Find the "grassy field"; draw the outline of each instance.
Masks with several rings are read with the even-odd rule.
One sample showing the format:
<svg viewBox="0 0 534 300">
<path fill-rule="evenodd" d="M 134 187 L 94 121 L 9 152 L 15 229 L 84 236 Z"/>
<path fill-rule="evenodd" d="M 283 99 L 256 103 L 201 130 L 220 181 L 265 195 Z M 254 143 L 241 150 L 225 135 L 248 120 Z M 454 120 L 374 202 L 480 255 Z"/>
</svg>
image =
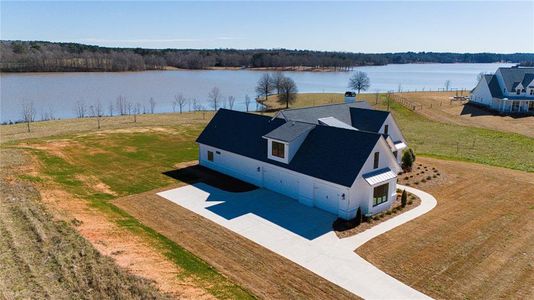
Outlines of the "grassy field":
<svg viewBox="0 0 534 300">
<path fill-rule="evenodd" d="M 21 173 L 20 168 L 28 163 L 26 157 L 19 151 L 2 149 L 0 154 L 1 158 L 0 179 L 0 298 L 11 299 L 65 299 L 69 298 L 88 299 L 158 299 L 167 297 L 160 293 L 150 281 L 131 275 L 117 266 L 111 258 L 102 255 L 67 222 L 54 219 L 41 202 L 39 193 L 28 180 L 19 180 L 17 176 L 35 180 L 37 179 Z"/>
<path fill-rule="evenodd" d="M 438 168 L 445 179 L 438 184 L 423 187 L 438 199 L 438 206 L 428 213 L 408 223 L 382 235 L 370 241 L 357 250 L 359 254 L 382 270 L 415 288 L 437 299 L 534 299 L 534 197 L 534 176 L 530 173 L 475 164 L 426 158 L 417 158 L 421 163 Z"/>
<path fill-rule="evenodd" d="M 136 220 L 124 211 L 112 204 L 109 200 L 121 196 L 135 194 L 176 183 L 174 179 L 166 176 L 162 172 L 172 170 L 175 163 L 196 159 L 197 149 L 194 140 L 204 126 L 193 124 L 170 127 L 158 127 L 122 129 L 110 130 L 106 132 L 87 133 L 57 136 L 50 139 L 34 139 L 18 143 L 17 147 L 29 150 L 40 162 L 42 175 L 24 178 L 47 184 L 58 184 L 63 189 L 76 197 L 89 201 L 90 205 L 113 220 L 120 226 L 147 239 L 182 271 L 180 275 L 220 299 L 244 299 L 253 297 L 247 292 L 231 282 L 206 263 L 177 244 Z"/>
<path fill-rule="evenodd" d="M 527 171 L 534 172 L 534 139 L 523 135 L 488 129 L 433 121 L 394 102 L 390 102 L 390 108 L 410 146 L 415 149 L 417 154 L 427 156 L 448 159 L 467 161 Z M 300 94 L 294 107 L 303 107 L 313 105 L 336 103 L 343 102 L 343 94 Z M 358 98 L 365 100 L 378 109 L 387 109 L 386 96 L 381 94 L 377 100 L 375 94 L 362 94 Z M 279 105 L 272 101 L 273 108 Z"/>
</svg>

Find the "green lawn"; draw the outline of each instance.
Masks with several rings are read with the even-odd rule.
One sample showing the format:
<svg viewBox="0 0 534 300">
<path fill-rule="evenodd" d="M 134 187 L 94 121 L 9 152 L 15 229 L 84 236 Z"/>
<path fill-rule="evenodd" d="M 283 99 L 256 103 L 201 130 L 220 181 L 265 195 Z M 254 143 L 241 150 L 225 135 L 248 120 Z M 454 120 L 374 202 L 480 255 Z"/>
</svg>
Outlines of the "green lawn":
<svg viewBox="0 0 534 300">
<path fill-rule="evenodd" d="M 93 207 L 97 208 L 122 227 L 145 237 L 167 257 L 184 271 L 179 276 L 186 276 L 217 298 L 224 299 L 249 299 L 255 297 L 230 281 L 205 262 L 164 236 L 144 225 L 109 201 L 115 197 L 141 193 L 177 182 L 161 173 L 174 169 L 173 164 L 197 159 L 197 147 L 194 141 L 204 126 L 196 124 L 176 127 L 168 127 L 166 132 L 116 133 L 72 135 L 48 139 L 36 139 L 29 141 L 22 147 L 27 148 L 34 153 L 42 164 L 43 177 L 33 176 L 25 178 L 34 182 L 45 182 L 49 178 L 69 192 L 90 202 Z M 94 189 L 82 180 L 80 176 L 94 176 L 109 186 L 116 196 Z M 69 141 L 68 145 L 61 147 L 62 156 L 54 152 L 31 147 L 41 145 L 50 145 L 59 140 Z"/>
</svg>

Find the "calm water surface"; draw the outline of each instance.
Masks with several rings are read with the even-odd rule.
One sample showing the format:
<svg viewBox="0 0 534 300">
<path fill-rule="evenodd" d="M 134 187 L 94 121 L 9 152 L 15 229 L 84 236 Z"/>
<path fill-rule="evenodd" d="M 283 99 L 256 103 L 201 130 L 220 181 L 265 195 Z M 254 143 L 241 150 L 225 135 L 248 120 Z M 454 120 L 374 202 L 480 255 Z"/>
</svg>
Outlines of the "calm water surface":
<svg viewBox="0 0 534 300">
<path fill-rule="evenodd" d="M 88 106 L 99 100 L 103 105 L 107 115 L 109 103 L 113 103 L 120 94 L 129 101 L 149 107 L 148 102 L 151 97 L 156 101 L 155 112 L 172 112 L 172 103 L 176 94 L 182 94 L 189 99 L 196 98 L 198 103 L 209 106 L 206 100 L 209 92 L 214 86 L 218 87 L 224 97 L 232 96 L 236 97 L 235 109 L 244 110 L 244 97 L 248 94 L 251 98 L 255 97 L 254 87 L 257 81 L 264 72 L 245 70 L 213 70 L 207 71 L 183 70 L 178 71 L 157 71 L 114 73 L 46 73 L 0 74 L 1 104 L 0 109 L 0 122 L 12 121 L 21 119 L 21 102 L 32 101 L 37 111 L 37 120 L 50 111 L 57 118 L 66 118 L 75 117 L 75 101 L 84 101 Z M 368 92 L 398 90 L 400 84 L 402 90 L 442 89 L 446 80 L 451 80 L 451 88 L 464 89 L 472 89 L 476 83 L 476 75 L 481 72 L 494 72 L 499 66 L 511 66 L 511 64 L 404 64 L 355 68 L 367 73 L 371 81 L 371 86 Z M 347 88 L 348 79 L 353 72 L 285 72 L 294 79 L 300 92 L 344 92 Z M 185 110 L 189 110 L 189 105 L 185 105 Z M 256 109 L 253 104 L 250 109 Z"/>
</svg>

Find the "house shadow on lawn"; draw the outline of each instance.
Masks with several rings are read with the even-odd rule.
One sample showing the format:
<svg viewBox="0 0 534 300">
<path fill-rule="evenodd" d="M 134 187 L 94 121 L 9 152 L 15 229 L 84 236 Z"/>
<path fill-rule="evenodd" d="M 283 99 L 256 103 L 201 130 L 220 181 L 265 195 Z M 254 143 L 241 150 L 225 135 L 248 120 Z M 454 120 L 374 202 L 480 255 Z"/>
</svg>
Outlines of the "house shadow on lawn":
<svg viewBox="0 0 534 300">
<path fill-rule="evenodd" d="M 258 188 L 257 186 L 250 184 L 229 176 L 212 170 L 197 164 L 198 165 L 189 166 L 175 170 L 163 172 L 163 174 L 172 178 L 191 185 L 201 182 L 217 188 L 224 191 L 236 193 L 239 192 L 246 192 L 254 190 Z"/>
</svg>

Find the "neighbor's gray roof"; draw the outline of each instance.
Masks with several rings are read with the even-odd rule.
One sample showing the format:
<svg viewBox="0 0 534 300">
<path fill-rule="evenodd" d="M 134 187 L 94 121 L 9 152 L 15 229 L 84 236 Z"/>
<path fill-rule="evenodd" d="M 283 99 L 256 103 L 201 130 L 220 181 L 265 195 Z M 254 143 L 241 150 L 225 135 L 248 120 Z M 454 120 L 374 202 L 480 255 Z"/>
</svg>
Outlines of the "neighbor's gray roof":
<svg viewBox="0 0 534 300">
<path fill-rule="evenodd" d="M 526 74 L 534 74 L 534 68 L 530 67 L 526 67 L 524 68 L 520 67 L 506 68 L 502 67 L 498 69 L 501 72 L 505 87 L 508 92 L 512 92 L 514 87 L 514 83 L 518 83 L 523 81 Z"/>
<path fill-rule="evenodd" d="M 525 88 L 527 88 L 528 84 L 530 84 L 534 79 L 534 73 L 527 73 L 527 75 L 526 73 L 522 82 L 522 86 Z"/>
<path fill-rule="evenodd" d="M 286 142 L 290 142 L 298 137 L 304 133 L 308 132 L 313 129 L 315 125 L 308 123 L 289 121 L 268 133 L 263 137 L 281 141 Z"/>
<path fill-rule="evenodd" d="M 371 109 L 370 105 L 364 101 L 356 101 L 358 102 L 350 103 L 332 104 L 328 105 L 316 106 L 303 108 L 291 109 L 281 111 L 278 117 L 282 117 L 288 120 L 305 122 L 310 123 L 318 124 L 318 119 L 323 118 L 330 117 L 334 117 L 342 122 L 351 125 L 351 119 L 350 112 L 349 108 L 353 107 L 356 108 L 364 108 Z"/>
<path fill-rule="evenodd" d="M 502 98 L 504 97 L 498 81 L 496 77 L 496 75 L 486 75 L 485 77 L 487 82 L 488 82 L 488 86 L 491 94 L 493 98 Z M 488 81 L 488 76 L 489 76 L 489 80 Z"/>
</svg>

